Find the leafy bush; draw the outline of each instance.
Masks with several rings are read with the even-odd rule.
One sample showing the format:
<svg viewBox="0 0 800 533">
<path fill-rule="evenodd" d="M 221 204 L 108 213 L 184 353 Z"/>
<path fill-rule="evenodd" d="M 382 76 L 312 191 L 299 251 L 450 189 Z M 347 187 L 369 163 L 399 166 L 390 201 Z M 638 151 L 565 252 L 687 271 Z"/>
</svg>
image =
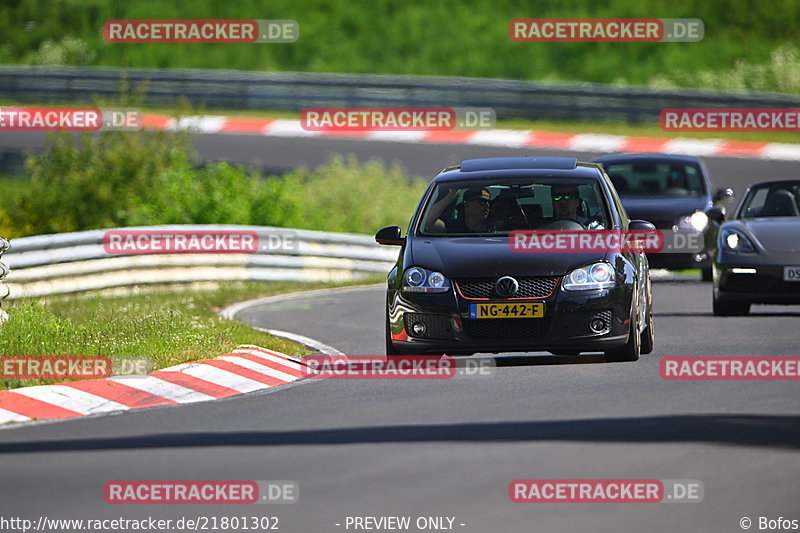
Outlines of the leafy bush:
<svg viewBox="0 0 800 533">
<path fill-rule="evenodd" d="M 800 94 L 800 49 L 794 45 L 786 44 L 775 49 L 770 55 L 769 60 L 763 63 L 755 63 L 742 59 L 736 61 L 735 67 L 727 70 L 706 70 L 695 72 L 679 69 L 673 71 L 668 75 L 660 75 L 651 79 L 649 85 L 653 87 L 668 88 L 679 86 L 690 86 L 703 87 L 727 91 L 765 91 Z"/>
<path fill-rule="evenodd" d="M 408 220 L 426 184 L 423 179 L 409 180 L 398 167 L 387 168 L 380 162 L 359 163 L 355 158 L 337 158 L 315 170 L 299 169 L 283 176 L 262 177 L 239 166 L 217 163 L 199 169 L 193 164 L 188 135 L 178 132 L 109 132 L 96 135 L 87 134 L 78 139 L 66 133 L 51 135 L 47 150 L 29 155 L 26 162 L 29 180 L 7 180 L 0 218 L 0 233 L 12 238 L 28 235 L 141 225 L 174 224 L 250 224 L 336 231 L 371 233 L 382 226 L 403 223 Z"/>
</svg>

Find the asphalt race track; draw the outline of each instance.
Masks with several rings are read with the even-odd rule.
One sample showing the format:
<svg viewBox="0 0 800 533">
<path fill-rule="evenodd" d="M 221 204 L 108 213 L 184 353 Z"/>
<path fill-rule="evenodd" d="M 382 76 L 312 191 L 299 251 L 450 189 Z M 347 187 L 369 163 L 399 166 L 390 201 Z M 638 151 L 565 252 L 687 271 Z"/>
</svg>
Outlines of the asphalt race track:
<svg viewBox="0 0 800 533">
<path fill-rule="evenodd" d="M 320 138 L 267 137 L 260 135 L 219 134 L 199 134 L 193 136 L 193 143 L 200 159 L 204 161 L 226 160 L 232 163 L 261 167 L 270 172 L 284 172 L 301 165 L 312 168 L 323 164 L 336 154 L 353 154 L 360 160 L 379 159 L 387 163 L 398 162 L 413 176 L 432 177 L 442 169 L 470 158 L 530 155 L 547 155 L 576 157 L 582 161 L 590 161 L 604 153 L 572 152 L 544 149 L 495 147 L 452 144 L 416 144 L 346 139 Z M 715 186 L 733 188 L 737 196 L 751 183 L 771 179 L 795 179 L 800 163 L 788 161 L 706 157 L 705 161 Z M 0 150 L 21 151 L 41 149 L 44 145 L 44 134 L 36 132 L 0 132 Z"/>
<path fill-rule="evenodd" d="M 656 350 L 634 363 L 605 363 L 602 356 L 555 357 L 538 354 L 489 356 L 498 365 L 492 377 L 445 380 L 307 380 L 277 390 L 207 403 L 153 409 L 0 430 L 0 466 L 6 486 L 0 505 L 0 515 L 30 518 L 161 518 L 270 515 L 280 517 L 280 531 L 302 533 L 345 531 L 346 516 L 455 516 L 454 530 L 466 532 L 740 532 L 740 518 L 749 517 L 758 531 L 758 517 L 800 519 L 800 392 L 796 381 L 663 381 L 657 363 L 664 356 L 798 356 L 800 307 L 754 306 L 751 317 L 712 317 L 710 283 L 654 281 Z M 297 298 L 240 312 L 239 318 L 254 325 L 304 334 L 349 354 L 375 354 L 383 351 L 383 290 L 378 286 Z M 218 135 L 195 139 L 202 156 L 215 159 L 229 149 L 230 158 L 241 162 L 258 157 L 272 165 L 317 164 L 335 151 L 400 160 L 411 172 L 428 175 L 462 158 L 544 152 L 442 145 L 415 145 L 318 139 L 271 139 Z M 108 505 L 103 498 L 103 484 L 114 479 L 217 479 L 294 480 L 300 485 L 299 503 L 247 506 Z M 704 484 L 704 501 L 697 503 L 570 504 L 510 503 L 508 483 L 517 478 L 554 479 L 693 479 Z M 717 186 L 733 186 L 738 194 L 749 181 L 795 176 L 796 163 L 725 159 L 707 160 Z"/>
</svg>

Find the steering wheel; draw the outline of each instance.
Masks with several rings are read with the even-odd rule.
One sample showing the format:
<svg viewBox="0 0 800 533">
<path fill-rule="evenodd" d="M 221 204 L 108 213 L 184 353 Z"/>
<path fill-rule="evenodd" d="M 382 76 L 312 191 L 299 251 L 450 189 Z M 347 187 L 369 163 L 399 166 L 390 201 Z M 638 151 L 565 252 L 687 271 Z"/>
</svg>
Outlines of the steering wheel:
<svg viewBox="0 0 800 533">
<path fill-rule="evenodd" d="M 551 221 L 540 226 L 536 229 L 545 229 L 568 230 L 581 230 L 586 229 L 581 223 L 575 220 L 567 219 L 560 219 Z"/>
</svg>

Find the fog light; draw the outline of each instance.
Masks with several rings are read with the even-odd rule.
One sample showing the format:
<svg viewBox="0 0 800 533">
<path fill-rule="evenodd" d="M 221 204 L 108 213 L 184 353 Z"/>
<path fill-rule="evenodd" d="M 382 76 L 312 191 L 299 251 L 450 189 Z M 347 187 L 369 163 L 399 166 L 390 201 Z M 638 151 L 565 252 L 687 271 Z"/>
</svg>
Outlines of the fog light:
<svg viewBox="0 0 800 533">
<path fill-rule="evenodd" d="M 424 336 L 426 329 L 425 324 L 421 322 L 414 322 L 412 325 L 412 331 L 413 335 L 419 337 Z"/>
<path fill-rule="evenodd" d="M 598 333 L 602 332 L 607 329 L 607 324 L 603 319 L 599 318 L 595 318 L 590 321 L 590 328 L 594 333 Z"/>
</svg>

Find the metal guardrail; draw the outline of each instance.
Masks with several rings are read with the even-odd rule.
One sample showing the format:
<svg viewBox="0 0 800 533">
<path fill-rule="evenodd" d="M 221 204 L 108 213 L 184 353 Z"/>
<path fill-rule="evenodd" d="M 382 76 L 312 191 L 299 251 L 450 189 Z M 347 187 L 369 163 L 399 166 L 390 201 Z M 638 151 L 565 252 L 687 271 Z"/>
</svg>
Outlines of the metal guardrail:
<svg viewBox="0 0 800 533">
<path fill-rule="evenodd" d="M 358 279 L 371 274 L 388 272 L 397 257 L 397 250 L 377 245 L 372 236 L 257 226 L 215 225 L 165 225 L 36 236 L 13 239 L 12 250 L 4 257 L 11 269 L 7 280 L 8 298 L 15 299 L 142 284 L 217 281 L 334 281 Z M 106 231 L 133 231 L 137 230 L 214 232 L 219 231 L 255 232 L 264 243 L 272 235 L 290 235 L 296 245 L 289 249 L 259 250 L 251 254 L 196 254 L 192 253 L 123 255 L 108 253 L 103 244 Z"/>
<path fill-rule="evenodd" d="M 513 118 L 602 121 L 609 120 L 633 123 L 654 123 L 663 108 L 770 107 L 800 107 L 800 97 L 774 93 L 731 93 L 703 90 L 657 90 L 639 87 L 622 87 L 599 84 L 558 84 L 482 78 L 331 74 L 218 70 L 144 69 L 124 69 L 105 67 L 59 67 L 3 66 L 0 70 L 0 98 L 23 103 L 78 102 L 89 103 L 93 97 L 112 98 L 119 94 L 123 79 L 133 88 L 142 85 L 146 106 L 174 106 L 183 96 L 194 104 L 210 108 L 229 109 L 298 111 L 311 106 L 418 106 L 492 107 L 498 118 Z"/>
<path fill-rule="evenodd" d="M 9 288 L 5 283 L 5 279 L 9 273 L 9 268 L 4 262 L 0 262 L 0 301 L 9 295 Z M 9 241 L 4 238 L 0 237 L 0 258 L 4 252 L 8 250 L 10 245 Z M 6 312 L 0 309 L 0 323 L 4 322 L 9 318 Z"/>
</svg>

